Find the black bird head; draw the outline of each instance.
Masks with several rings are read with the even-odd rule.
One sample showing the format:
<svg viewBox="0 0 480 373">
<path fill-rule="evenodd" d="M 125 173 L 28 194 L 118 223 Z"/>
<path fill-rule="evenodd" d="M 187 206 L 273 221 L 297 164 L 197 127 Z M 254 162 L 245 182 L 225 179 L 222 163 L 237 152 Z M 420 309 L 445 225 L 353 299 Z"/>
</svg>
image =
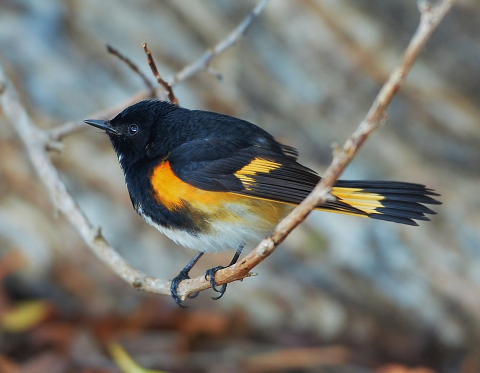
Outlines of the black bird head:
<svg viewBox="0 0 480 373">
<path fill-rule="evenodd" d="M 123 168 L 124 167 L 134 163 L 141 159 L 159 156 L 158 149 L 163 147 L 158 142 L 165 138 L 166 133 L 162 130 L 164 122 L 169 122 L 168 116 L 178 108 L 169 102 L 157 100 L 143 100 L 125 109 L 111 120 L 84 120 L 85 123 L 106 131 L 109 138 Z M 169 149 L 164 149 L 166 153 Z"/>
</svg>

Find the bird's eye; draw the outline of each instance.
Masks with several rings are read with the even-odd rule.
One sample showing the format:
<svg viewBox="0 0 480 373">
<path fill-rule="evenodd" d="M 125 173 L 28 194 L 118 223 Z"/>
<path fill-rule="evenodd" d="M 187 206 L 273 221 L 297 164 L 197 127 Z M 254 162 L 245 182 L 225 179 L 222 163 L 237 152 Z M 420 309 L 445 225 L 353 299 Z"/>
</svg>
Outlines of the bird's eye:
<svg viewBox="0 0 480 373">
<path fill-rule="evenodd" d="M 139 128 L 137 124 L 130 124 L 128 128 L 128 132 L 130 136 L 134 136 L 135 135 L 139 132 Z"/>
</svg>

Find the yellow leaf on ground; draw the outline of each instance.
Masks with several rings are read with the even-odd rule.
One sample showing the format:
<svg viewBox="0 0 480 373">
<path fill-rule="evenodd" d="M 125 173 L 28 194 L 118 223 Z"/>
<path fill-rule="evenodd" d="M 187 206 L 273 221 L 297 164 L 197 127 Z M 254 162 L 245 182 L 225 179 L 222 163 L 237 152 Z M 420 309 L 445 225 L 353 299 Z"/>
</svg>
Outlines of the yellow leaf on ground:
<svg viewBox="0 0 480 373">
<path fill-rule="evenodd" d="M 168 372 L 157 370 L 151 370 L 140 367 L 128 354 L 125 350 L 120 344 L 116 343 L 109 344 L 109 351 L 114 361 L 123 373 L 166 373 Z"/>
<path fill-rule="evenodd" d="M 18 333 L 26 331 L 34 327 L 42 321 L 51 313 L 52 309 L 51 304 L 45 301 L 34 300 L 32 301 L 26 301 L 17 303 L 14 308 L 0 315 L 0 329 L 4 331 Z"/>
</svg>

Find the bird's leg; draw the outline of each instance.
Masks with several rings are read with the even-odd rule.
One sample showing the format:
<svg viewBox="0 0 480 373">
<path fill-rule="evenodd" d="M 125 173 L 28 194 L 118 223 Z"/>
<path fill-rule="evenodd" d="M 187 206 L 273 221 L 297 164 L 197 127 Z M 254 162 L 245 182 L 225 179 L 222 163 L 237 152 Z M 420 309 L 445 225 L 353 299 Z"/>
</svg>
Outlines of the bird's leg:
<svg viewBox="0 0 480 373">
<path fill-rule="evenodd" d="M 170 289 L 171 295 L 177 304 L 182 307 L 185 307 L 177 293 L 178 287 L 181 281 L 191 278 L 189 276 L 190 271 L 204 253 L 200 251 L 195 256 L 180 272 L 176 277 L 172 280 Z M 197 296 L 198 292 L 193 294 L 188 298 L 193 298 Z"/>
<path fill-rule="evenodd" d="M 217 289 L 215 283 L 215 275 L 217 271 L 222 269 L 227 268 L 235 264 L 238 260 L 245 245 L 241 245 L 237 250 L 231 261 L 226 267 L 222 266 L 218 266 L 210 269 L 205 272 L 205 277 L 206 279 L 208 275 L 210 279 L 210 283 L 213 290 L 219 293 L 220 294 L 216 297 L 212 297 L 212 299 L 217 300 L 221 298 L 224 294 L 226 290 L 227 286 L 227 284 L 223 284 L 220 289 L 220 290 Z"/>
</svg>

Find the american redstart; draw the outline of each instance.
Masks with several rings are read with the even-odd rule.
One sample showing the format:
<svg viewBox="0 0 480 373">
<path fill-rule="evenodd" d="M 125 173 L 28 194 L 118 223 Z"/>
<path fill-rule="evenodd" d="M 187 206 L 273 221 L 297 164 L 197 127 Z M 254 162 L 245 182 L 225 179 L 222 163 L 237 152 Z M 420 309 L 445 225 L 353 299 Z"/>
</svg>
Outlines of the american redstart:
<svg viewBox="0 0 480 373">
<path fill-rule="evenodd" d="M 177 243 L 198 250 L 197 254 L 172 282 L 171 293 L 176 302 L 181 305 L 177 292 L 178 283 L 189 277 L 189 272 L 204 252 L 213 252 L 228 249 L 238 249 L 229 266 L 236 262 L 245 244 L 256 243 L 271 233 L 276 224 L 309 194 L 321 178 L 317 173 L 297 162 L 298 150 L 276 141 L 273 136 L 257 126 L 241 119 L 218 113 L 182 108 L 161 100 L 145 100 L 128 107 L 111 120 L 85 120 L 86 123 L 106 131 L 123 169 L 127 186 L 134 209 L 149 223 Z M 337 199 L 319 206 L 317 210 L 340 213 L 410 225 L 418 225 L 414 220 L 430 220 L 425 214 L 436 214 L 422 204 L 441 204 L 431 196 L 439 195 L 423 185 L 403 182 L 377 181 L 338 181 L 330 192 Z M 219 293 L 217 300 L 225 293 L 226 285 L 217 290 L 215 283 L 215 272 L 224 267 L 220 266 L 206 271 L 213 289 Z"/>
</svg>

